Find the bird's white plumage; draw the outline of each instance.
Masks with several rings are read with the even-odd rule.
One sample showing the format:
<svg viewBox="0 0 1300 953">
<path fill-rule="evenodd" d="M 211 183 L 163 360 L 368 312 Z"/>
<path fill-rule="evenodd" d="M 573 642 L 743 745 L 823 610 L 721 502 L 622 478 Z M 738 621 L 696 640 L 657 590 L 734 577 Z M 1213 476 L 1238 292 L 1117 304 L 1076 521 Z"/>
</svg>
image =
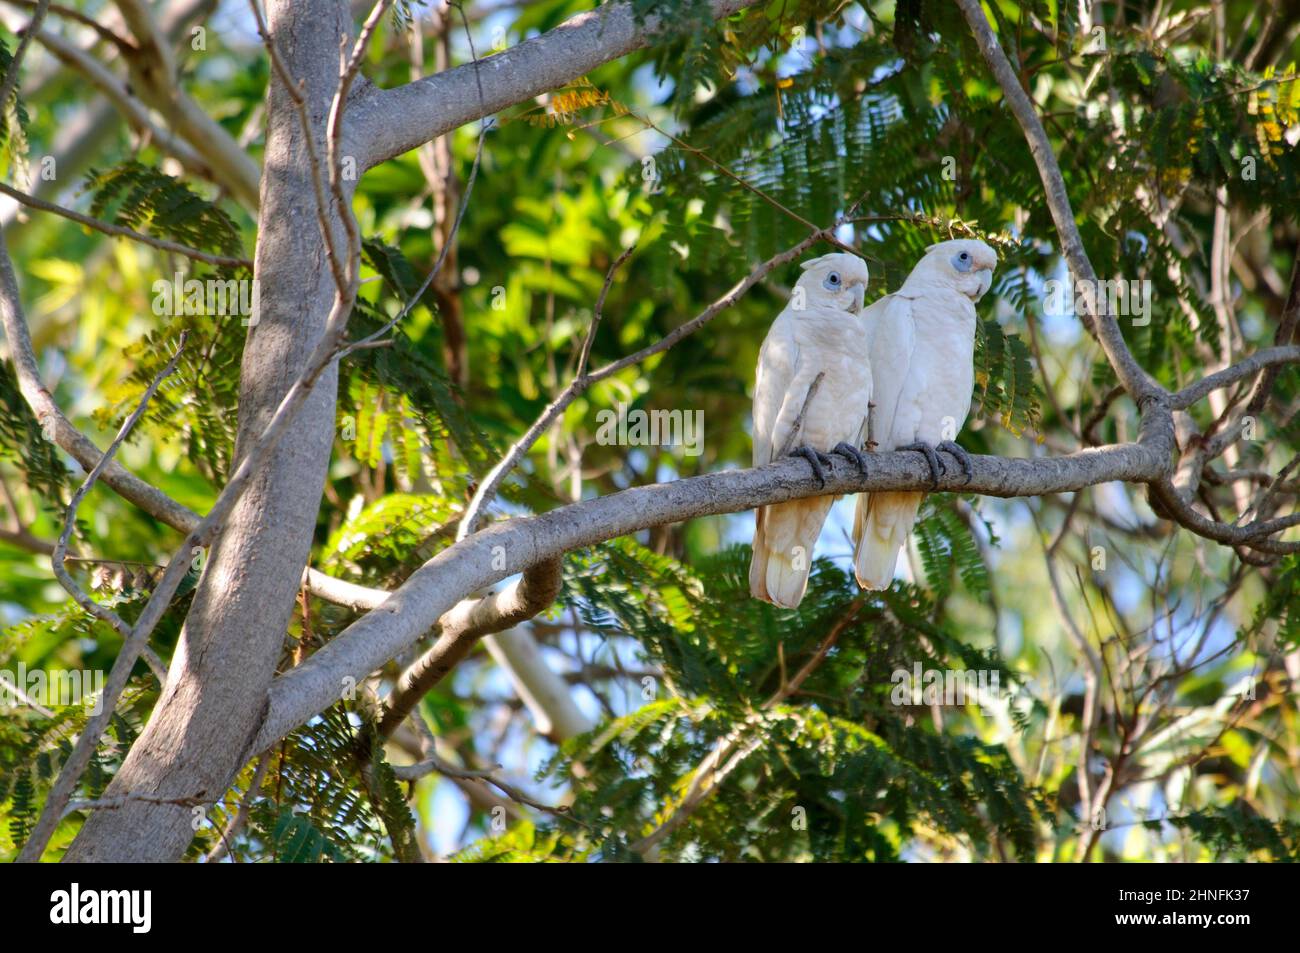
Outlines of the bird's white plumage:
<svg viewBox="0 0 1300 953">
<path fill-rule="evenodd" d="M 863 315 L 871 336 L 871 360 L 874 383 L 870 435 L 880 452 L 919 442 L 931 444 L 956 438 L 969 412 L 974 379 L 973 358 L 976 321 L 975 302 L 988 290 L 997 258 L 992 249 L 981 241 L 957 240 L 932 245 L 898 291 L 875 302 Z M 860 495 L 854 521 L 855 571 L 860 585 L 870 589 L 886 589 L 893 577 L 897 556 L 913 526 L 923 493 L 907 492 Z"/>
<path fill-rule="evenodd" d="M 754 394 L 754 465 L 763 465 L 801 445 L 827 453 L 840 441 L 861 448 L 865 440 L 871 389 L 871 372 L 866 334 L 858 310 L 868 277 L 865 262 L 850 254 L 831 254 L 805 263 L 791 301 L 772 325 L 760 351 Z M 760 508 L 757 513 L 750 581 L 754 596 L 791 608 L 802 600 L 818 534 L 834 499 L 829 496 Z M 810 401 L 809 393 L 820 373 L 821 379 Z M 804 413 L 797 432 L 794 422 Z"/>
<path fill-rule="evenodd" d="M 913 353 L 916 338 L 911 299 L 896 294 L 883 297 L 866 310 L 863 315 L 872 356 L 873 402 L 870 423 L 870 437 L 878 450 L 890 450 L 895 446 L 893 437 L 895 421 Z M 879 360 L 876 355 L 888 355 L 890 360 Z"/>
</svg>

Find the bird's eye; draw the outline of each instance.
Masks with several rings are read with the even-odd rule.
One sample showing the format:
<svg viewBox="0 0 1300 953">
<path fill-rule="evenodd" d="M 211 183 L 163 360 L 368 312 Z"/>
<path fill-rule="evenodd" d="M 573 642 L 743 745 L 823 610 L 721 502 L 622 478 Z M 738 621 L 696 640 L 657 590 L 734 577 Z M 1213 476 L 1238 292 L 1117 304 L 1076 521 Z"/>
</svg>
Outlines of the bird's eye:
<svg viewBox="0 0 1300 953">
<path fill-rule="evenodd" d="M 831 272 L 825 280 L 825 286 L 829 289 L 836 289 L 840 287 L 841 283 L 841 278 L 839 274 L 835 272 Z"/>
<path fill-rule="evenodd" d="M 969 259 L 969 253 L 965 252 L 960 253 L 960 257 L 963 261 Z"/>
<path fill-rule="evenodd" d="M 965 273 L 970 271 L 972 266 L 972 261 L 968 252 L 962 252 L 953 256 L 951 260 L 952 265 L 957 271 Z"/>
</svg>

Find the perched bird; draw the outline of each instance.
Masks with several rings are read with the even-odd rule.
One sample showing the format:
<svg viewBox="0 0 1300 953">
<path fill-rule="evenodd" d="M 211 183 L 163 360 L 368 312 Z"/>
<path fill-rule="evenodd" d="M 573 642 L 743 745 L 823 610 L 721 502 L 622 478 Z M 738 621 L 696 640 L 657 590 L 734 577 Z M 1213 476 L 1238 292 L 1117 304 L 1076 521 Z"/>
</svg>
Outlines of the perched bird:
<svg viewBox="0 0 1300 953">
<path fill-rule="evenodd" d="M 847 457 L 865 473 L 867 463 L 861 448 L 865 440 L 871 390 L 871 372 L 867 336 L 860 317 L 869 273 L 865 262 L 853 254 L 833 253 L 805 262 L 788 304 L 774 321 L 761 347 L 757 369 L 753 413 L 753 463 L 762 466 L 787 453 L 804 457 L 823 486 L 831 452 Z M 758 508 L 750 574 L 752 595 L 788 609 L 797 606 L 805 593 L 815 543 L 834 498 L 818 497 Z"/>
<path fill-rule="evenodd" d="M 909 450 L 924 453 L 935 485 L 945 468 L 936 451 L 945 451 L 955 457 L 968 481 L 972 475 L 969 455 L 954 441 L 969 412 L 974 380 L 975 303 L 989 290 L 997 260 L 994 250 L 979 240 L 950 240 L 930 246 L 897 292 L 884 296 L 863 313 L 871 339 L 870 350 L 874 388 L 869 437 L 878 451 Z M 897 557 L 914 524 L 923 492 L 885 492 L 859 495 L 853 528 L 855 576 L 863 589 L 886 589 L 893 579 Z"/>
</svg>

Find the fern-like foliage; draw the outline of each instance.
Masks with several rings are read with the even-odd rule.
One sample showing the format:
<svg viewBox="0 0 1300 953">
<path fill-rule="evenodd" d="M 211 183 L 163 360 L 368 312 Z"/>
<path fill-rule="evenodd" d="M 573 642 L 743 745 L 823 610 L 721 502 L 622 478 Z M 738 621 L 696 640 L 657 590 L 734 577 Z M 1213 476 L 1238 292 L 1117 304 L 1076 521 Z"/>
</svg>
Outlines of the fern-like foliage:
<svg viewBox="0 0 1300 953">
<path fill-rule="evenodd" d="M 173 373 L 163 383 L 148 406 L 141 430 L 179 443 L 187 457 L 211 483 L 220 484 L 229 475 L 236 437 L 240 363 L 246 332 L 245 319 L 231 309 L 225 314 L 179 313 L 165 326 L 149 332 L 125 351 L 134 364 L 127 378 L 107 390 L 108 402 L 94 412 L 100 427 L 115 427 L 137 408 L 145 390 L 173 357 L 181 332 L 188 332 L 187 344 Z M 232 282 L 250 280 L 245 272 L 203 271 L 196 273 L 198 281 Z"/>
<path fill-rule="evenodd" d="M 11 363 L 0 363 L 0 457 L 16 465 L 43 504 L 53 507 L 57 506 L 67 482 L 68 472 L 54 444 L 46 439 L 41 427 L 21 393 Z"/>
<path fill-rule="evenodd" d="M 181 180 L 137 161 L 130 161 L 103 171 L 91 170 L 83 187 L 92 193 L 91 214 L 134 229 L 144 231 L 200 249 L 211 250 L 233 257 L 242 254 L 242 244 L 237 226 L 227 213 L 195 192 Z"/>
<path fill-rule="evenodd" d="M 453 855 L 449 860 L 459 863 L 532 863 L 574 861 L 583 859 L 581 855 L 574 853 L 572 846 L 561 832 L 555 831 L 539 831 L 532 823 L 524 821 L 514 825 L 500 835 L 480 840 Z"/>
<path fill-rule="evenodd" d="M 19 90 L 16 86 L 8 101 L 0 104 L 0 155 L 5 160 L 4 167 L 8 169 L 14 181 L 22 186 L 29 179 L 29 160 L 30 144 L 28 140 L 28 130 L 29 116 Z M 12 61 L 12 53 L 4 40 L 0 38 L 0 75 L 6 75 Z"/>
<path fill-rule="evenodd" d="M 1274 630 L 1280 651 L 1289 651 L 1300 647 L 1300 611 L 1296 608 L 1300 597 L 1300 557 L 1289 555 L 1280 560 L 1278 569 L 1264 595 L 1249 624 L 1243 627 L 1242 636 L 1243 640 L 1257 638 L 1266 628 Z"/>
<path fill-rule="evenodd" d="M 952 591 L 955 578 L 959 578 L 970 595 L 979 598 L 988 595 L 991 589 L 987 568 L 971 526 L 955 511 L 951 498 L 941 494 L 927 496 L 915 530 L 915 538 L 930 589 L 939 602 Z"/>
<path fill-rule="evenodd" d="M 332 570 L 356 572 L 375 582 L 393 582 L 410 560 L 417 559 L 421 562 L 430 558 L 449 541 L 449 533 L 439 531 L 452 525 L 456 511 L 443 497 L 434 495 L 393 493 L 382 497 L 342 523 L 325 545 L 325 566 Z"/>
<path fill-rule="evenodd" d="M 297 862 L 371 861 L 392 858 L 409 862 L 419 859 L 412 818 L 403 792 L 376 739 L 374 723 L 340 704 L 285 740 L 260 792 L 250 802 L 248 830 L 236 850 L 255 850 L 266 844 L 274 859 Z M 196 848 L 206 849 L 206 844 L 196 840 Z"/>
<path fill-rule="evenodd" d="M 1242 860 L 1261 859 L 1275 863 L 1300 863 L 1300 824 L 1287 820 L 1273 822 L 1237 802 L 1223 807 L 1209 808 L 1184 815 L 1146 822 L 1147 827 L 1158 831 L 1164 822 L 1191 834 L 1210 848 L 1215 856 L 1236 858 Z"/>
<path fill-rule="evenodd" d="M 0 701 L 7 717 L 0 719 L 0 858 L 13 858 L 26 840 L 60 770 L 72 752 L 77 735 L 84 730 L 91 713 L 88 706 L 80 703 L 53 708 L 50 718 L 7 697 Z M 142 679 L 135 679 L 123 693 L 100 746 L 81 777 L 75 798 L 93 800 L 101 797 L 129 747 L 134 743 L 157 696 Z"/>
<path fill-rule="evenodd" d="M 1041 412 L 1031 353 L 1018 334 L 1005 332 L 997 320 L 985 319 L 977 323 L 975 364 L 976 370 L 976 386 L 972 401 L 973 413 L 979 416 L 993 417 L 1016 437 L 1026 429 L 1041 429 Z"/>
<path fill-rule="evenodd" d="M 360 400 L 381 394 L 395 406 L 401 405 L 399 424 L 414 428 L 401 435 L 403 454 L 422 453 L 425 465 L 442 479 L 459 480 L 486 470 L 494 462 L 493 449 L 467 415 L 439 362 L 429 353 L 436 340 L 413 341 L 399 329 L 393 332 L 391 346 L 356 351 L 342 370 L 350 392 Z M 352 336 L 359 338 L 383 328 L 389 317 L 369 303 L 358 301 L 350 325 Z M 354 409 L 359 414 L 366 410 L 358 405 Z"/>
<path fill-rule="evenodd" d="M 931 623 L 932 601 L 923 590 L 903 586 L 870 601 L 840 568 L 818 559 L 804 601 L 797 610 L 780 610 L 748 598 L 748 547 L 733 547 L 691 569 L 622 539 L 568 560 L 564 599 L 587 627 L 606 636 L 639 640 L 647 662 L 664 672 L 657 699 L 566 744 L 544 772 L 564 777 L 579 792 L 571 812 L 578 823 L 557 825 L 577 850 L 589 850 L 606 859 L 634 859 L 627 846 L 673 813 L 697 767 L 719 743 L 743 753 L 700 809 L 663 842 L 666 855 L 678 859 L 901 859 L 901 844 L 934 828 L 958 835 L 972 852 L 1007 851 L 1029 859 L 1050 808 L 1023 779 L 1001 747 L 921 730 L 891 698 L 891 674 L 919 663 L 928 668 L 988 669 L 1013 682 L 996 659 Z M 955 515 L 931 521 L 942 534 L 970 533 Z M 794 696 L 782 697 L 783 686 L 806 665 L 813 666 Z M 755 700 L 770 697 L 776 702 L 756 711 Z M 969 558 L 946 552 L 953 566 Z"/>
<path fill-rule="evenodd" d="M 393 5 L 391 16 L 394 26 L 398 32 L 405 32 L 419 14 L 417 7 L 423 7 L 427 6 L 427 0 L 397 0 Z"/>
</svg>

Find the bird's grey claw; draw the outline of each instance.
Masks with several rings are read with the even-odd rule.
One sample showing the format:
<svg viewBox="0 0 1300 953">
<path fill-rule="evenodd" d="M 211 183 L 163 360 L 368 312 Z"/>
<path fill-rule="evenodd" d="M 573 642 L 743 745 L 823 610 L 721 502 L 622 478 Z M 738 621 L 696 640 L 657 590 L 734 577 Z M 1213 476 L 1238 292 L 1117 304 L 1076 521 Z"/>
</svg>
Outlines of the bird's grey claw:
<svg viewBox="0 0 1300 953">
<path fill-rule="evenodd" d="M 973 466 L 971 458 L 968 452 L 954 441 L 946 440 L 937 444 L 937 449 L 951 454 L 958 462 L 965 477 L 965 482 L 969 483 L 973 477 Z"/>
<path fill-rule="evenodd" d="M 808 461 L 815 477 L 818 481 L 819 486 L 824 487 L 826 482 L 825 468 L 832 467 L 832 462 L 829 456 L 805 445 L 791 451 L 791 456 L 798 456 Z"/>
<path fill-rule="evenodd" d="M 834 446 L 832 452 L 847 458 L 855 463 L 861 474 L 865 476 L 868 475 L 868 469 L 866 456 L 860 449 L 845 442 L 841 441 Z"/>
<path fill-rule="evenodd" d="M 896 448 L 901 451 L 913 451 L 922 453 L 925 457 L 931 473 L 932 489 L 937 489 L 940 477 L 946 473 L 946 468 L 938 456 L 934 447 L 922 441 L 917 442 Z"/>
</svg>

